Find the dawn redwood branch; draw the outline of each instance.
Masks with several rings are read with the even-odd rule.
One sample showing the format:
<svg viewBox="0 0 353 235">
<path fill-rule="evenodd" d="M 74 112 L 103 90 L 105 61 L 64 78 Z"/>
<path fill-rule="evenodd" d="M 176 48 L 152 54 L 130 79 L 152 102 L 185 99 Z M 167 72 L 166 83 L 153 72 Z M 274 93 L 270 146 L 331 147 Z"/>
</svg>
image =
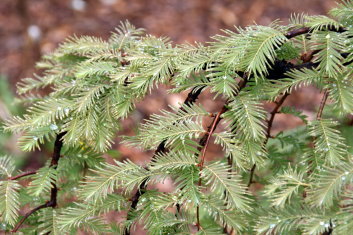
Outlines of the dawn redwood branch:
<svg viewBox="0 0 353 235">
<path fill-rule="evenodd" d="M 36 174 L 37 172 L 37 170 L 34 170 L 30 171 L 24 172 L 15 176 L 9 177 L 8 180 L 16 180 L 23 177 L 30 175 Z"/>
<path fill-rule="evenodd" d="M 50 207 L 55 208 L 57 205 L 57 195 L 58 189 L 56 183 L 53 183 L 51 190 L 50 200 L 41 205 L 38 206 L 26 213 L 22 219 L 18 222 L 12 231 L 13 232 L 17 232 L 18 230 L 28 217 L 39 210 L 45 208 Z M 57 135 L 54 145 L 54 149 L 51 162 L 49 167 L 53 167 L 55 169 L 57 168 L 58 162 L 60 158 L 60 153 L 63 145 L 62 138 L 66 133 L 67 132 L 62 132 Z M 35 174 L 36 172 L 32 173 Z"/>
<path fill-rule="evenodd" d="M 208 130 L 204 136 L 206 140 L 202 150 L 200 163 L 199 164 L 200 171 L 202 171 L 205 159 L 206 153 L 209 143 L 210 139 L 214 132 L 221 119 L 221 115 L 225 112 L 227 111 L 227 109 L 226 105 L 224 105 L 214 118 L 212 123 L 208 128 Z M 199 186 L 201 186 L 201 178 L 199 181 Z"/>
<path fill-rule="evenodd" d="M 313 51 L 307 55 L 303 59 L 304 63 L 297 65 L 295 65 L 289 62 L 283 62 L 279 61 L 280 66 L 277 66 L 276 70 L 270 70 L 269 78 L 274 77 L 274 79 L 282 78 L 285 73 L 293 69 L 299 69 L 306 68 L 311 69 L 317 67 L 318 63 L 311 62 L 313 55 L 317 53 L 317 51 Z M 264 144 L 265 145 L 267 144 L 268 140 L 271 136 L 271 131 L 274 119 L 276 114 L 285 100 L 290 94 L 286 92 L 276 104 L 275 108 L 273 110 L 270 114 L 271 114 L 270 118 L 268 122 L 266 137 Z M 309 33 L 310 29 L 306 27 L 300 28 L 288 32 L 285 36 L 289 39 L 302 34 Z M 250 170 L 249 180 L 247 185 L 248 189 L 253 182 L 254 175 L 256 168 L 256 164 L 254 164 Z"/>
<path fill-rule="evenodd" d="M 202 168 L 208 143 L 212 133 L 219 123 L 221 114 L 225 112 L 228 109 L 224 106 L 220 112 L 214 117 L 214 120 L 205 135 L 201 138 L 199 143 L 201 147 L 198 148 L 203 149 L 200 165 L 201 170 Z M 276 69 L 272 71 L 278 75 L 282 75 L 292 69 L 311 68 L 317 66 L 317 63 L 310 62 L 297 65 L 296 66 L 289 62 L 285 63 L 290 67 L 285 67 L 280 64 L 280 69 Z M 129 214 L 136 209 L 139 199 L 143 195 L 145 191 L 147 186 L 147 181 L 143 181 L 136 193 L 131 199 L 132 202 L 128 214 L 127 219 L 130 218 Z M 195 102 L 202 91 L 203 87 L 199 88 L 194 88 L 188 95 L 183 104 L 189 106 Z M 300 35 L 305 34 L 310 32 L 310 28 L 306 27 L 302 27 L 304 28 L 295 29 L 288 32 L 285 35 L 287 39 L 290 39 Z M 157 148 L 152 158 L 153 159 L 158 153 L 166 152 L 165 145 L 166 141 L 162 141 Z M 239 84 L 239 90 L 246 86 L 246 80 L 242 80 Z M 251 170 L 251 178 L 248 186 L 250 185 L 256 166 L 255 164 Z M 277 112 L 284 100 L 289 94 L 285 94 L 281 104 L 277 108 Z M 125 231 L 125 235 L 130 235 L 130 229 L 127 228 Z M 275 112 L 271 117 L 272 121 L 268 123 L 272 126 Z M 266 141 L 267 142 L 269 135 L 269 133 Z M 199 227 L 199 220 L 198 222 L 198 229 Z M 267 129 L 271 130 L 271 127 Z M 198 213 L 198 208 L 197 213 Z"/>
<path fill-rule="evenodd" d="M 321 235 L 331 235 L 333 232 L 333 227 L 332 220 L 330 220 L 329 227 L 328 226 L 328 231 L 326 231 Z"/>
</svg>

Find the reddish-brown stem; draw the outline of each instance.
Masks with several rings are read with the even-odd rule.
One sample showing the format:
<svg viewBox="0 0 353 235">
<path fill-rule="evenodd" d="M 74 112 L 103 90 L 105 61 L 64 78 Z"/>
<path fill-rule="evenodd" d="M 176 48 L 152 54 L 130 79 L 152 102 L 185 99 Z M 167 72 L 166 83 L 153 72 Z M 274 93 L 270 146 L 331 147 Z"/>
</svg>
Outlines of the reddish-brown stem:
<svg viewBox="0 0 353 235">
<path fill-rule="evenodd" d="M 271 136 L 271 131 L 273 124 L 275 116 L 279 111 L 280 108 L 283 104 L 286 99 L 289 95 L 289 93 L 285 93 L 277 103 L 276 101 L 276 105 L 275 107 L 270 114 L 271 114 L 270 119 L 268 121 L 267 131 L 265 143 L 266 144 L 268 140 Z"/>
<path fill-rule="evenodd" d="M 26 213 L 22 219 L 18 222 L 12 231 L 13 232 L 17 232 L 18 230 L 28 217 L 37 211 L 44 208 L 50 207 L 55 208 L 57 205 L 57 195 L 58 189 L 56 183 L 53 183 L 51 190 L 50 200 L 41 205 L 38 206 Z M 62 138 L 66 133 L 67 132 L 63 132 L 59 134 L 58 134 L 55 141 L 54 145 L 54 149 L 50 166 L 56 169 L 60 157 L 60 153 L 63 145 Z"/>
<path fill-rule="evenodd" d="M 33 171 L 24 172 L 15 176 L 9 177 L 8 180 L 16 180 L 23 177 L 31 175 L 36 174 L 37 171 L 35 170 L 31 170 Z"/>
<path fill-rule="evenodd" d="M 20 227 L 25 221 L 28 217 L 37 211 L 44 208 L 48 207 L 47 203 L 43 204 L 34 208 L 26 213 L 23 217 L 16 225 L 12 231 L 13 233 L 17 232 Z"/>
<path fill-rule="evenodd" d="M 321 119 L 323 112 L 325 106 L 328 98 L 329 92 L 326 90 L 325 89 L 320 105 L 317 115 L 316 119 L 319 120 Z M 333 231 L 332 223 L 330 220 L 330 225 L 327 231 L 326 231 L 321 235 L 331 235 Z M 306 196 L 306 192 L 304 189 L 303 196 Z M 311 173 L 311 171 L 309 171 L 308 174 L 309 176 Z M 315 136 L 314 139 L 315 141 Z"/>
<path fill-rule="evenodd" d="M 319 120 L 320 120 L 322 115 L 323 111 L 324 108 L 329 94 L 327 90 L 325 90 L 324 93 L 323 97 L 321 101 L 319 109 L 317 115 L 316 119 Z"/>
<path fill-rule="evenodd" d="M 278 102 L 275 102 L 276 106 L 275 107 L 271 112 L 270 114 L 270 118 L 268 121 L 267 131 L 266 134 L 266 138 L 264 142 L 264 145 L 266 145 L 268 141 L 268 140 L 271 136 L 271 131 L 273 124 L 275 116 L 279 111 L 280 108 L 283 104 L 286 99 L 289 95 L 289 93 L 285 93 Z M 250 172 L 249 180 L 247 185 L 248 189 L 253 182 L 253 179 L 256 168 L 256 164 L 254 164 L 251 169 Z"/>
<path fill-rule="evenodd" d="M 297 36 L 309 33 L 310 32 L 310 28 L 308 27 L 300 27 L 302 28 L 294 29 L 286 33 L 285 36 L 288 39 L 290 39 Z M 342 27 L 336 28 L 332 27 L 328 27 L 328 29 L 327 30 L 341 33 L 346 31 L 346 29 Z"/>
<path fill-rule="evenodd" d="M 322 116 L 324 107 L 325 107 L 326 102 L 328 98 L 329 92 L 326 90 L 325 90 L 321 101 L 320 104 L 316 117 L 316 120 L 320 120 Z M 312 170 L 310 168 L 307 172 L 308 176 L 312 174 Z M 313 136 L 312 139 L 312 143 L 315 143 L 316 139 L 317 138 Z M 304 190 L 303 193 L 303 198 L 306 198 L 306 190 Z M 311 165 L 311 160 L 310 163 Z"/>
<path fill-rule="evenodd" d="M 226 105 L 224 105 L 214 118 L 210 126 L 209 126 L 207 131 L 203 137 L 200 142 L 204 139 L 205 139 L 204 144 L 201 145 L 202 148 L 201 155 L 200 163 L 198 165 L 200 172 L 200 174 L 202 170 L 204 165 L 205 159 L 206 154 L 209 143 L 212 136 L 217 126 L 221 119 L 221 115 L 227 110 Z M 199 206 L 198 205 L 196 209 L 197 224 L 198 232 L 200 229 L 199 208 Z M 202 180 L 201 182 L 201 177 L 199 177 L 198 186 L 201 186 Z"/>
<path fill-rule="evenodd" d="M 285 36 L 288 38 L 286 39 L 290 39 L 297 36 L 308 33 L 310 30 L 310 28 L 308 27 L 303 27 L 301 28 L 295 29 L 290 31 L 285 34 Z"/>
<path fill-rule="evenodd" d="M 204 164 L 207 150 L 210 140 L 219 123 L 221 119 L 221 115 L 225 112 L 226 112 L 228 108 L 227 107 L 228 102 L 226 102 L 226 103 L 213 119 L 212 123 L 208 126 L 207 131 L 201 139 L 200 138 L 199 145 L 200 145 L 199 149 L 201 152 L 200 162 L 198 165 L 201 174 Z M 239 89 L 238 93 L 239 92 L 246 86 L 247 80 L 248 79 L 243 79 L 238 83 Z M 196 211 L 197 222 L 197 226 L 198 232 L 200 229 L 200 225 L 199 210 L 199 206 L 197 206 Z M 199 176 L 198 186 L 201 186 L 202 182 L 200 177 Z"/>
<path fill-rule="evenodd" d="M 253 179 L 256 167 L 256 163 L 255 165 L 254 163 L 250 171 L 249 181 L 248 182 L 247 187 L 249 190 L 250 185 L 253 183 Z"/>
<path fill-rule="evenodd" d="M 218 112 L 215 118 L 214 118 L 212 123 L 209 127 L 209 129 L 205 135 L 206 137 L 206 141 L 204 146 L 202 150 L 200 163 L 199 164 L 200 171 L 202 171 L 205 159 L 206 153 L 210 140 L 211 137 L 221 119 L 221 115 L 227 110 L 226 106 L 223 106 L 221 110 L 221 111 Z M 199 184 L 200 186 L 200 181 Z"/>
</svg>

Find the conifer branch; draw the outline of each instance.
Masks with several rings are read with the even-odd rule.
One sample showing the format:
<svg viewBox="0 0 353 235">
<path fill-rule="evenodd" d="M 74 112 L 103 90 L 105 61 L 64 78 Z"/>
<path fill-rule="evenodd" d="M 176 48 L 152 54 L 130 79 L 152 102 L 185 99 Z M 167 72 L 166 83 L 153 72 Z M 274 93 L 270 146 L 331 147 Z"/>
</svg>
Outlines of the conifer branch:
<svg viewBox="0 0 353 235">
<path fill-rule="evenodd" d="M 55 208 L 57 205 L 57 195 L 58 189 L 56 184 L 57 183 L 53 184 L 51 189 L 50 200 L 41 205 L 38 206 L 26 213 L 23 218 L 19 221 L 13 229 L 12 232 L 17 232 L 18 230 L 28 217 L 39 210 L 45 208 L 50 207 Z M 63 145 L 62 138 L 66 133 L 67 132 L 62 132 L 57 135 L 54 145 L 54 150 L 52 155 L 52 159 L 50 165 L 50 167 L 52 167 L 56 170 L 58 163 L 62 146 Z"/>
<path fill-rule="evenodd" d="M 206 153 L 209 143 L 211 137 L 221 119 L 221 115 L 228 109 L 226 108 L 228 107 L 224 106 L 222 108 L 217 114 L 214 118 L 213 121 L 209 127 L 203 139 L 206 139 L 204 143 L 202 143 L 202 148 L 201 157 L 199 165 L 200 171 L 202 171 L 205 159 Z M 199 181 L 199 186 L 201 186 L 201 178 Z"/>
<path fill-rule="evenodd" d="M 290 31 L 285 34 L 285 36 L 288 38 L 286 39 L 290 39 L 300 35 L 309 33 L 310 32 L 310 28 L 308 27 L 303 27 L 301 28 L 295 29 Z"/>
</svg>

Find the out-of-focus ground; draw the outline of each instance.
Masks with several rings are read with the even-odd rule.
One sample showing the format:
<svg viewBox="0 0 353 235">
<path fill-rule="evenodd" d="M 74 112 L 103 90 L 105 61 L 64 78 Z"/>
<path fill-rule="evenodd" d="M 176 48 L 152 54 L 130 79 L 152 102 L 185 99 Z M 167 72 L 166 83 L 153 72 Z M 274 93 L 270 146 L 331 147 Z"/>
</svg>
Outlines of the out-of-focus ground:
<svg viewBox="0 0 353 235">
<path fill-rule="evenodd" d="M 281 19 L 285 24 L 292 13 L 325 14 L 335 5 L 334 0 L 188 0 L 0 0 L 0 75 L 4 75 L 9 79 L 11 88 L 15 91 L 15 84 L 21 78 L 31 76 L 34 71 L 34 64 L 41 56 L 54 50 L 60 42 L 70 35 L 94 35 L 107 39 L 111 31 L 118 26 L 120 21 L 128 20 L 137 27 L 145 28 L 149 34 L 168 36 L 176 43 L 199 41 L 203 42 L 210 41 L 210 36 L 220 33 L 220 29 L 232 29 L 233 25 L 240 26 L 256 23 L 261 24 L 269 24 L 272 20 Z M 138 105 L 138 111 L 130 118 L 123 122 L 123 134 L 132 134 L 132 128 L 144 118 L 148 117 L 151 113 L 155 113 L 171 104 L 176 104 L 183 101 L 185 94 L 177 95 L 168 95 L 164 89 L 155 90 L 145 101 Z M 321 96 L 312 88 L 305 88 L 290 97 L 284 105 L 295 105 L 299 110 L 304 110 L 307 115 L 312 116 L 314 112 L 314 107 L 319 103 Z M 151 153 L 144 153 L 138 150 L 125 147 L 117 142 L 114 148 L 120 151 L 123 158 L 130 158 L 134 161 L 142 163 L 147 160 Z M 274 127 L 274 133 L 284 129 L 292 128 L 302 123 L 299 119 L 285 115 L 278 115 L 275 120 Z M 222 104 L 214 101 L 205 93 L 200 99 L 209 111 L 216 112 Z M 40 154 L 32 154 L 32 160 L 28 162 L 27 168 L 35 168 L 42 165 L 34 160 Z M 12 143 L 6 145 L 10 152 L 17 153 L 15 139 L 11 139 Z M 214 146 L 210 150 L 208 158 L 216 157 L 221 151 Z M 7 117 L 6 113 L 0 104 L 0 114 Z M 170 184 L 163 185 L 167 191 Z M 266 104 L 267 109 L 272 105 Z"/>
</svg>

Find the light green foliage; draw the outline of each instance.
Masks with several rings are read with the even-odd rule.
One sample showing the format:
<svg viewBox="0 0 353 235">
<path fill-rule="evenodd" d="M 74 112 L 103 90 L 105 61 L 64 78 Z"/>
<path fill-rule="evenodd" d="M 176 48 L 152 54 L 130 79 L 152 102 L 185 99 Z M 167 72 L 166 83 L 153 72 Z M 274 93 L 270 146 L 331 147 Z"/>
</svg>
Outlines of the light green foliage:
<svg viewBox="0 0 353 235">
<path fill-rule="evenodd" d="M 265 138 L 265 126 L 263 122 L 265 118 L 265 113 L 262 107 L 260 102 L 258 102 L 255 98 L 248 95 L 238 95 L 230 104 L 230 110 L 224 114 L 224 117 L 232 122 L 230 127 L 234 128 L 234 132 L 238 134 L 240 139 L 252 139 L 257 141 L 261 140 Z"/>
<path fill-rule="evenodd" d="M 1 216 L 3 221 L 8 223 L 13 226 L 16 222 L 18 216 L 19 206 L 20 206 L 19 201 L 19 197 L 18 190 L 20 186 L 19 185 L 16 181 L 1 181 L 0 184 L 0 210 Z"/>
<path fill-rule="evenodd" d="M 42 194 L 44 194 L 49 192 L 52 186 L 52 184 L 56 183 L 57 179 L 57 174 L 56 170 L 52 167 L 42 167 L 42 168 L 38 170 L 36 174 L 32 177 L 33 179 L 28 187 L 29 193 L 29 194 L 34 196 L 37 197 Z"/>
<path fill-rule="evenodd" d="M 140 127 L 138 135 L 128 138 L 127 141 L 134 145 L 143 147 L 147 149 L 155 149 L 162 141 L 166 141 L 166 146 L 173 145 L 178 145 L 179 141 L 183 150 L 186 146 L 193 137 L 199 135 L 204 132 L 202 125 L 202 117 L 208 115 L 208 113 L 202 106 L 194 105 L 189 107 L 184 104 L 181 108 L 171 107 L 173 111 L 162 110 L 162 115 L 152 115 L 150 119 Z"/>
<path fill-rule="evenodd" d="M 335 77 L 338 74 L 342 72 L 343 58 L 341 54 L 345 51 L 345 42 L 347 38 L 346 34 L 342 33 L 330 32 L 317 32 L 312 35 L 313 39 L 314 45 L 312 45 L 312 50 L 318 50 L 319 52 L 314 62 L 319 62 L 318 68 L 324 73 L 331 77 Z"/>
<path fill-rule="evenodd" d="M 276 177 L 272 178 L 269 185 L 267 187 L 265 194 L 266 195 L 271 198 L 271 203 L 275 206 L 283 207 L 287 202 L 290 203 L 290 200 L 293 195 L 297 194 L 301 186 L 310 186 L 304 182 L 304 178 L 305 172 L 299 172 L 299 170 L 290 168 L 281 174 L 276 175 Z"/>
<path fill-rule="evenodd" d="M 313 204 L 317 206 L 329 206 L 327 207 L 333 206 L 334 200 L 338 198 L 342 192 L 344 186 L 352 182 L 353 173 L 352 168 L 352 163 L 346 163 L 334 169 L 326 167 L 320 171 L 314 176 L 312 189 L 309 192 L 309 201 Z"/>
<path fill-rule="evenodd" d="M 269 85 L 266 89 L 265 87 L 265 91 L 274 101 L 279 95 L 287 93 L 291 93 L 295 90 L 298 89 L 303 86 L 315 85 L 319 83 L 321 80 L 321 75 L 314 69 L 309 69 L 303 68 L 305 69 L 296 70 L 292 70 L 286 74 L 286 77 L 282 79 L 275 81 L 274 84 L 269 84 Z"/>
<path fill-rule="evenodd" d="M 50 209 L 45 209 L 40 213 L 40 217 L 39 221 L 42 223 L 38 226 L 41 234 L 50 233 L 48 234 L 54 235 L 58 235 L 62 233 L 61 229 L 59 228 L 58 221 L 58 212 L 56 209 L 48 208 Z"/>
<path fill-rule="evenodd" d="M 339 113 L 343 114 L 352 113 L 353 109 L 353 88 L 352 84 L 351 73 L 342 73 L 338 78 L 338 79 L 333 80 L 331 84 L 327 86 L 327 88 L 330 92 L 330 97 L 334 102 L 335 108 Z"/>
<path fill-rule="evenodd" d="M 241 180 L 238 175 L 234 172 L 230 172 L 230 167 L 226 163 L 218 162 L 213 163 L 205 166 L 201 173 L 201 177 L 205 182 L 205 186 L 210 186 L 210 190 L 217 196 L 227 201 L 227 207 L 231 208 L 234 207 L 240 209 L 238 210 L 247 211 L 251 210 L 249 206 L 250 201 L 247 197 L 246 187 L 241 182 Z"/>
<path fill-rule="evenodd" d="M 268 69 L 274 61 L 276 56 L 275 49 L 279 48 L 283 43 L 287 40 L 283 34 L 280 30 L 275 28 L 265 27 L 258 26 L 254 28 L 249 38 L 250 42 L 243 60 L 241 64 L 246 67 L 246 71 L 252 73 L 256 76 L 264 76 L 268 74 Z"/>
<path fill-rule="evenodd" d="M 0 185 L 0 216 L 1 222 L 7 223 L 12 226 L 15 225 L 18 217 L 20 206 L 19 196 L 19 192 L 20 186 L 16 180 L 7 181 L 6 179 L 12 176 L 15 172 L 15 166 L 11 158 L 6 156 L 2 156 L 4 157 L 0 157 L 0 174 L 1 178 Z"/>
<path fill-rule="evenodd" d="M 149 235 L 174 234 L 239 234 L 318 234 L 350 234 L 353 228 L 352 189 L 353 176 L 351 128 L 347 126 L 353 109 L 352 63 L 353 59 L 352 1 L 344 1 L 329 13 L 334 17 L 321 16 L 293 15 L 287 27 L 275 22 L 267 26 L 256 25 L 222 31 L 222 35 L 215 35 L 211 43 L 173 44 L 168 38 L 152 36 L 126 22 L 120 25 L 107 41 L 92 36 L 70 37 L 52 53 L 44 56 L 37 66 L 44 71 L 40 75 L 24 79 L 18 85 L 19 101 L 27 107 L 23 115 L 14 115 L 4 123 L 3 130 L 22 134 L 17 143 L 23 151 L 34 151 L 56 140 L 55 150 L 61 140 L 63 145 L 57 166 L 54 157 L 53 166 L 45 165 L 25 178 L 16 178 L 16 168 L 9 157 L 0 157 L 0 219 L 8 232 L 20 221 L 19 209 L 27 204 L 31 208 L 45 205 L 24 221 L 24 226 L 19 229 L 26 234 L 77 234 L 85 231 L 89 234 L 123 234 L 141 225 Z M 162 110 L 139 123 L 136 134 L 117 138 L 123 119 L 137 116 L 137 103 L 162 86 L 170 93 L 183 94 L 189 92 L 184 103 Z M 290 103 L 282 102 L 295 91 L 308 86 L 327 95 L 327 102 L 311 104 L 319 111 L 316 115 Z M 154 153 L 151 161 L 135 163 L 130 160 L 120 160 L 112 146 L 118 138 L 120 144 Z M 277 115 L 285 117 L 292 115 L 298 118 L 302 126 L 289 130 L 274 131 L 272 127 L 277 127 Z M 58 188 L 57 207 L 53 208 L 47 204 L 53 190 Z M 159 190 L 162 184 L 170 185 L 167 190 Z M 120 219 L 110 220 L 118 211 Z M 223 150 L 212 155 L 210 150 Z M 211 106 L 209 102 L 224 103 Z M 211 97 L 202 96 L 206 91 Z"/>
<path fill-rule="evenodd" d="M 81 197 L 85 200 L 96 201 L 104 199 L 108 194 L 113 192 L 114 189 L 122 185 L 129 179 L 125 178 L 128 177 L 133 180 L 135 180 L 132 174 L 138 174 L 142 175 L 145 170 L 141 167 L 135 164 L 130 161 L 123 162 L 125 163 L 116 162 L 117 165 L 108 164 L 104 164 L 93 171 L 98 174 L 95 176 L 89 176 L 86 181 L 82 186 L 82 190 Z M 138 182 L 141 183 L 143 178 Z"/>
<path fill-rule="evenodd" d="M 300 231 L 302 231 L 301 234 L 314 234 L 318 235 L 323 233 L 327 228 L 330 222 L 329 217 L 324 211 L 320 210 L 316 210 L 308 207 L 288 206 L 287 208 L 279 210 L 280 209 L 270 209 L 266 212 L 264 212 L 265 216 L 261 216 L 257 222 L 256 229 L 257 234 L 264 234 L 268 235 L 273 233 L 286 234 L 296 234 Z"/>
<path fill-rule="evenodd" d="M 336 165 L 340 163 L 344 159 L 346 159 L 347 153 L 347 148 L 344 142 L 345 142 L 339 131 L 336 129 L 337 123 L 331 120 L 322 119 L 320 120 L 314 121 L 309 124 L 310 130 L 310 135 L 314 136 L 315 152 L 317 153 L 330 165 Z"/>
<path fill-rule="evenodd" d="M 233 137 L 232 133 L 228 132 L 221 132 L 219 133 L 215 133 L 215 143 L 221 145 L 224 151 L 225 151 L 226 157 L 230 157 L 232 159 L 233 163 L 234 166 L 240 168 L 241 170 L 245 170 L 252 166 L 249 164 L 249 160 L 248 158 L 244 156 L 248 153 L 242 147 L 242 146 L 237 139 L 233 138 Z"/>
<path fill-rule="evenodd" d="M 305 19 L 305 25 L 306 25 L 312 29 L 312 30 L 317 31 L 329 28 L 333 28 L 340 29 L 338 28 L 342 25 L 339 22 L 334 19 L 330 18 L 326 16 L 321 15 L 319 16 L 306 16 Z"/>
<path fill-rule="evenodd" d="M 121 196 L 113 194 L 109 194 L 104 200 L 99 201 L 96 203 L 86 203 L 76 204 L 75 207 L 70 207 L 64 210 L 60 215 L 56 222 L 59 229 L 65 231 L 69 231 L 73 228 L 83 228 L 88 230 L 92 230 L 98 233 L 107 230 L 107 226 L 101 218 L 98 216 L 110 210 L 120 211 L 126 203 L 126 199 Z"/>
</svg>

